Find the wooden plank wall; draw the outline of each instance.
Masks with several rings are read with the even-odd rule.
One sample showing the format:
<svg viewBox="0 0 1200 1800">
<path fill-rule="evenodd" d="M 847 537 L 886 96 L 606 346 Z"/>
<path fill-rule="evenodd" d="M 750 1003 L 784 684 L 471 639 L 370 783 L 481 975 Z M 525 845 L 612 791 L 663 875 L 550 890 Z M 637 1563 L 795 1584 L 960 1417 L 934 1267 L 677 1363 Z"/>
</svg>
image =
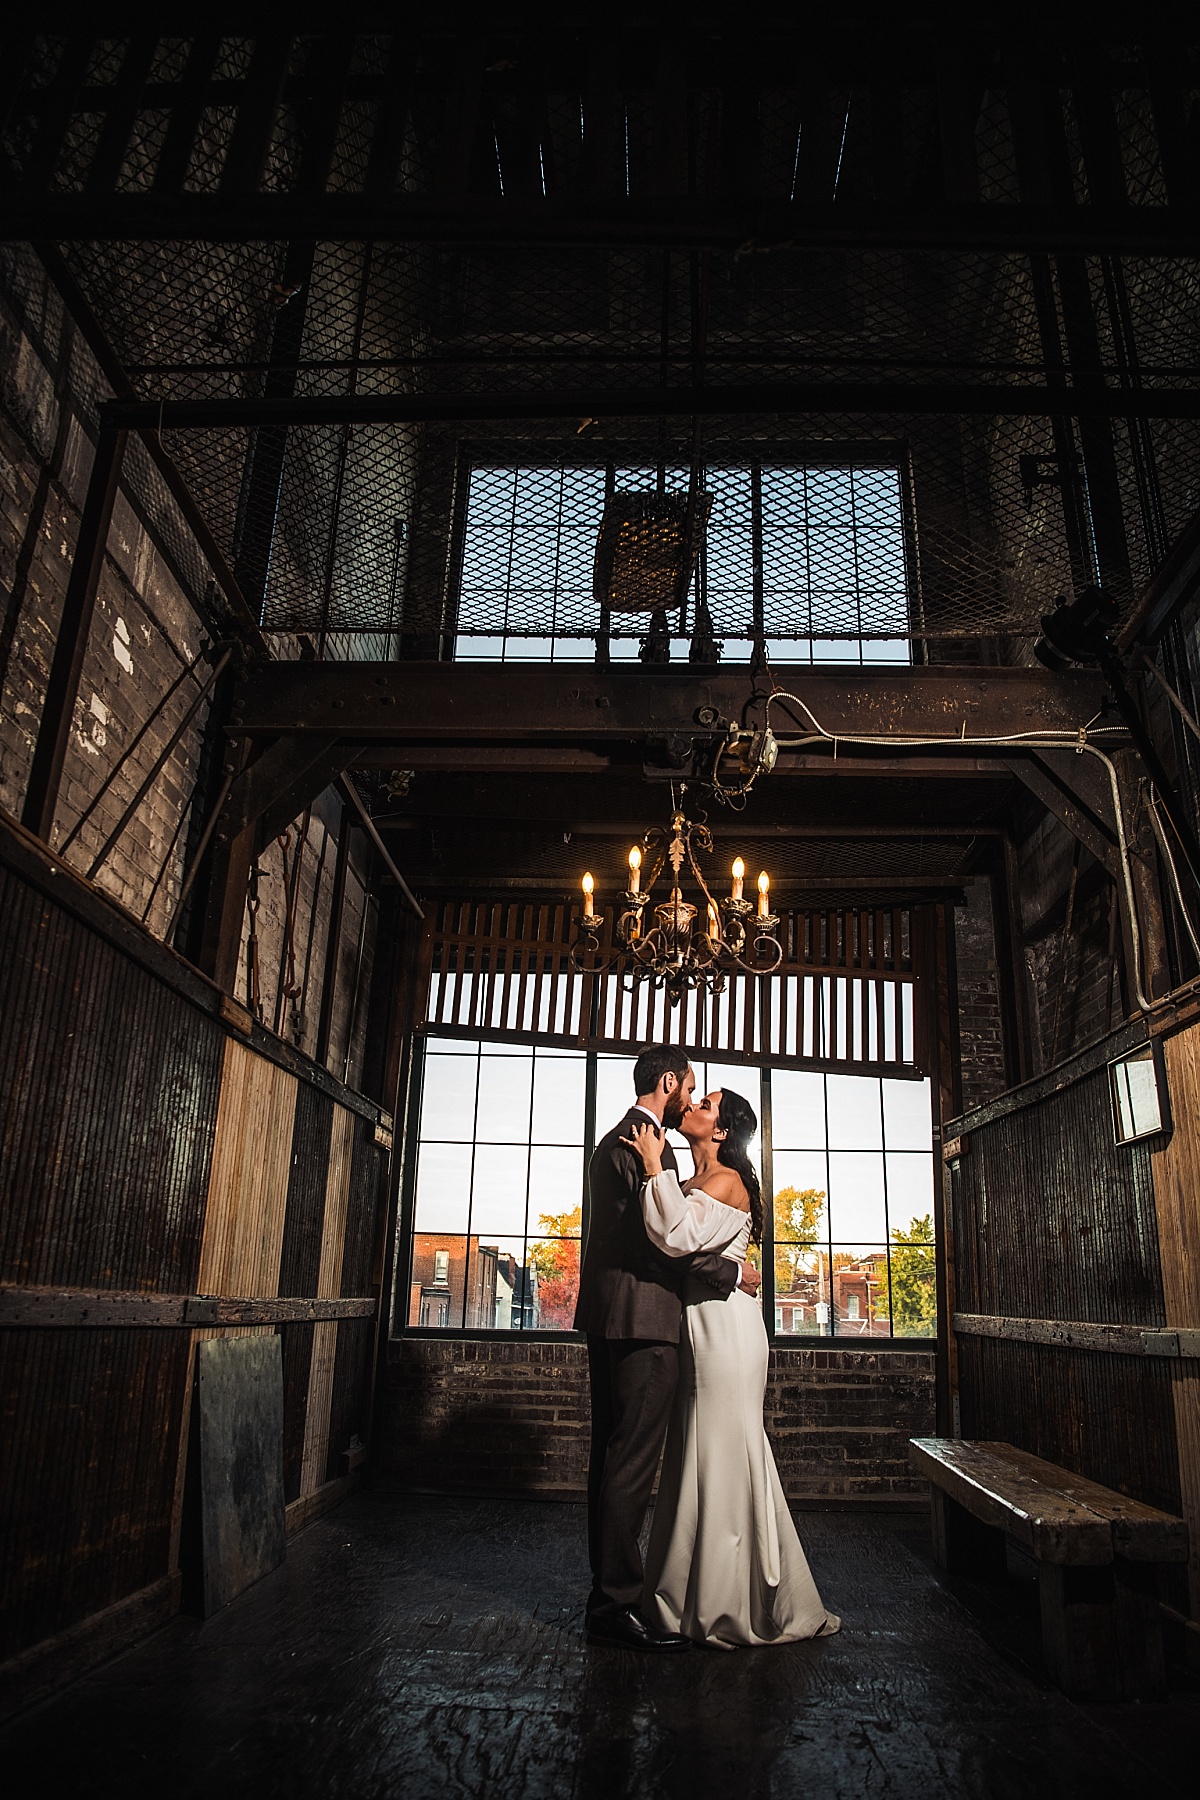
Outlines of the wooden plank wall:
<svg viewBox="0 0 1200 1800">
<path fill-rule="evenodd" d="M 253 1042 L 221 1022 L 219 997 L 160 946 L 142 942 L 127 920 L 58 866 L 6 866 L 0 835 L 0 901 L 8 959 L 0 1021 L 0 1294 L 63 1297 L 57 1313 L 71 1316 L 71 1295 L 99 1289 L 113 1294 L 359 1300 L 376 1297 L 385 1153 L 377 1141 L 378 1110 L 254 1026 Z M 6 1598 L 0 1654 L 12 1691 L 36 1698 L 40 1656 L 71 1673 L 162 1620 L 177 1604 L 183 1476 L 195 1343 L 224 1330 L 283 1333 L 286 1499 L 322 1503 L 322 1491 L 346 1476 L 349 1442 L 367 1431 L 375 1319 L 358 1316 L 298 1323 L 160 1328 L 51 1325 L 0 1329 L 0 1582 Z M 126 1626 L 100 1630 L 119 1613 Z"/>
<path fill-rule="evenodd" d="M 1175 1128 L 1168 1143 L 1153 1154 L 1152 1163 L 1163 1276 L 1164 1324 L 1169 1328 L 1200 1333 L 1200 1043 L 1200 1024 L 1165 1037 L 1163 1049 Z M 1178 1449 L 1181 1504 L 1190 1529 L 1189 1579 L 1192 1617 L 1200 1620 L 1200 1356 L 1178 1358 L 1172 1365 L 1172 1400 Z"/>
<path fill-rule="evenodd" d="M 947 1125 L 952 1150 L 950 1206 L 959 1419 L 962 1436 L 1003 1439 L 1189 1520 L 1193 1551 L 1189 1582 L 1172 1583 L 1170 1602 L 1200 1620 L 1200 1358 L 1177 1354 L 1175 1331 L 1200 1328 L 1200 1025 L 1164 1039 L 1174 1133 L 1121 1146 L 1115 1141 L 1107 1064 L 1160 1027 L 1154 1019 L 1123 1028 L 1073 1062 Z M 1101 1329 L 1056 1332 L 1067 1324 Z"/>
</svg>

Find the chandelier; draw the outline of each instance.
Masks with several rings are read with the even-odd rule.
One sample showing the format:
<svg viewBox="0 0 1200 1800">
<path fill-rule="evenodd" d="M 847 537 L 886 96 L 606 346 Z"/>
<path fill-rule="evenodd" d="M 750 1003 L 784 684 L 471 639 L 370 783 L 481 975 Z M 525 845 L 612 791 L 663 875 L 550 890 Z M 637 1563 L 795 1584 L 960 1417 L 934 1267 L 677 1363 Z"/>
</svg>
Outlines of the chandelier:
<svg viewBox="0 0 1200 1800">
<path fill-rule="evenodd" d="M 595 910 L 595 881 L 590 871 L 582 876 L 584 909 L 570 953 L 571 967 L 586 973 L 606 972 L 624 957 L 631 986 L 646 980 L 666 989 L 671 1005 L 678 1004 L 686 992 L 697 989 L 720 994 L 731 973 L 768 974 L 779 966 L 784 952 L 776 934 L 780 919 L 770 911 L 770 879 L 765 871 L 758 876 L 758 907 L 744 897 L 745 865 L 740 855 L 732 864 L 730 893 L 714 899 L 697 858 L 714 854 L 711 833 L 705 824 L 688 819 L 681 805 L 673 811 L 670 828 L 652 827 L 628 855 L 629 884 L 615 922 L 615 947 L 606 950 L 602 941 L 604 915 Z M 671 871 L 670 895 L 649 910 L 657 879 L 667 864 Z M 703 898 L 703 908 L 684 898 L 681 884 L 685 863 Z"/>
</svg>

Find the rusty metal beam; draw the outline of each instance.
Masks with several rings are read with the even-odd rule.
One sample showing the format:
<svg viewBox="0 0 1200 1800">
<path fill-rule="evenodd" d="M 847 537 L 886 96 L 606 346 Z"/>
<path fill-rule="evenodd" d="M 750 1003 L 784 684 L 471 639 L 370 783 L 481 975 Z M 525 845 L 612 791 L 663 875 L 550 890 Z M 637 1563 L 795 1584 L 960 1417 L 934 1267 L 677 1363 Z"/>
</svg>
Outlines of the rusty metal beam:
<svg viewBox="0 0 1200 1800">
<path fill-rule="evenodd" d="M 944 382 L 778 381 L 619 389 L 435 392 L 150 401 L 116 399 L 100 409 L 108 424 L 141 431 L 309 426 L 346 423 L 373 424 L 599 418 L 604 419 L 808 413 L 963 416 L 1076 416 L 1160 418 L 1200 418 L 1200 389 L 1192 387 L 1138 387 Z"/>
<path fill-rule="evenodd" d="M 423 921 L 425 917 L 424 911 L 393 859 L 391 853 L 380 834 L 370 813 L 352 781 L 343 774 L 337 783 L 338 789 L 349 809 L 363 827 L 391 877 L 397 884 L 409 908 L 418 919 Z"/>
<path fill-rule="evenodd" d="M 287 734 L 271 745 L 234 781 L 222 811 L 221 822 L 225 836 L 232 838 L 262 818 L 266 837 L 274 834 L 293 819 L 311 799 L 340 774 L 349 759 L 349 752 L 332 733 L 303 738 Z"/>
<path fill-rule="evenodd" d="M 731 200 L 675 195 L 646 198 L 514 198 L 456 193 L 423 194 L 265 193 L 243 189 L 213 194 L 163 190 L 93 196 L 30 188 L 0 197 L 0 236 L 23 239 L 46 235 L 65 240 L 274 241 L 311 238 L 323 241 L 401 241 L 463 246 L 629 247 L 738 249 L 750 242 L 754 247 L 867 248 L 1187 255 L 1196 253 L 1196 218 L 1185 206 L 1101 206 L 1039 203 L 890 205 L 876 202 L 764 201 L 750 194 Z M 250 149 L 257 156 L 264 146 L 260 131 Z"/>
<path fill-rule="evenodd" d="M 243 671 L 233 706 L 232 732 L 254 736 L 290 733 L 344 735 L 362 746 L 461 743 L 603 746 L 607 742 L 681 733 L 710 742 L 724 735 L 723 721 L 739 719 L 751 693 L 746 672 L 697 672 L 692 666 L 617 669 L 595 665 L 475 665 L 444 663 L 324 663 L 296 662 L 251 665 Z M 888 738 L 925 736 L 944 738 L 948 755 L 978 756 L 977 738 L 1050 730 L 1073 733 L 1097 715 L 1107 689 L 1095 671 L 1052 672 L 1042 669 L 931 666 L 789 672 L 787 688 L 837 737 L 878 734 L 885 753 Z M 778 704 L 770 716 L 777 735 L 803 735 L 803 715 Z"/>
<path fill-rule="evenodd" d="M 1019 755 L 1007 759 L 1006 766 L 1041 803 L 1102 866 L 1114 881 L 1120 880 L 1120 867 L 1115 833 L 1056 774 L 1034 756 Z"/>
</svg>

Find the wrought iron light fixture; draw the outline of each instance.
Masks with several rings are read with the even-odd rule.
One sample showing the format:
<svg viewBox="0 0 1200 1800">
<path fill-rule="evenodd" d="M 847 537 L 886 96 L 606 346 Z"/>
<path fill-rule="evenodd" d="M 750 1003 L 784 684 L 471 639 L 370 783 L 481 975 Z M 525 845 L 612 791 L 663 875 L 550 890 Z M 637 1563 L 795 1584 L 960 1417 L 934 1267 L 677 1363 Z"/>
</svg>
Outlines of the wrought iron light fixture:
<svg viewBox="0 0 1200 1800">
<path fill-rule="evenodd" d="M 714 899 L 697 858 L 713 855 L 712 835 L 705 824 L 688 819 L 681 803 L 674 809 L 670 828 L 652 827 L 628 853 L 629 885 L 616 918 L 613 947 L 606 949 L 602 940 L 604 915 L 594 907 L 595 881 L 590 871 L 582 876 L 584 909 L 570 953 L 572 968 L 587 972 L 607 972 L 624 957 L 631 986 L 645 980 L 665 989 L 673 1006 L 688 992 L 697 988 L 720 994 L 731 973 L 768 974 L 778 967 L 784 954 L 776 933 L 780 918 L 770 911 L 770 878 L 765 871 L 758 876 L 758 907 L 744 897 L 745 865 L 740 856 L 732 864 L 730 894 Z M 666 864 L 671 871 L 670 895 L 652 908 L 652 923 L 646 923 L 653 891 Z M 704 909 L 684 898 L 681 883 L 685 862 L 703 898 Z M 648 878 L 642 881 L 645 864 L 653 863 Z"/>
</svg>

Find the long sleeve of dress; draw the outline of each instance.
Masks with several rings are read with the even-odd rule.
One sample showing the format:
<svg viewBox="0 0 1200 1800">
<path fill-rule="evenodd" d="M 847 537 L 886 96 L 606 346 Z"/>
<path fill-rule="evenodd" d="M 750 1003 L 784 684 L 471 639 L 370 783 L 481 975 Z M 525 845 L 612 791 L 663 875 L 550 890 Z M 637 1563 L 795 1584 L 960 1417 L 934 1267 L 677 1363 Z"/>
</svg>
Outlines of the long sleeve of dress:
<svg viewBox="0 0 1200 1800">
<path fill-rule="evenodd" d="M 641 1202 L 647 1233 L 653 1243 L 666 1255 L 677 1258 L 694 1255 L 699 1252 L 720 1252 L 737 1237 L 744 1223 L 744 1215 L 737 1209 L 716 1201 L 701 1192 L 689 1197 L 684 1194 L 675 1173 L 664 1171 L 644 1182 L 641 1191 Z"/>
</svg>

